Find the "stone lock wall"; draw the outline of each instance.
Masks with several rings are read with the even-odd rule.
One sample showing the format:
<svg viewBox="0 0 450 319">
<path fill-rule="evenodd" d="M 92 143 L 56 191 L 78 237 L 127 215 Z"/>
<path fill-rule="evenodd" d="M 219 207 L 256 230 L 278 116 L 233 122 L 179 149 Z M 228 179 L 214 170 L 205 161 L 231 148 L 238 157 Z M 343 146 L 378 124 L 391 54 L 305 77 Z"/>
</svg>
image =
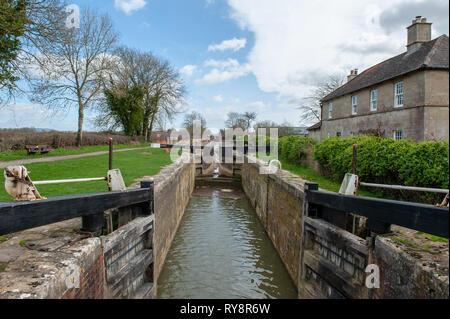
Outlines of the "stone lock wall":
<svg viewBox="0 0 450 319">
<path fill-rule="evenodd" d="M 97 238 L 82 239 L 75 230 L 81 229 L 81 218 L 71 220 L 24 231 L 19 233 L 8 235 L 6 242 L 0 242 L 0 280 L 0 299 L 60 299 L 150 298 L 156 294 L 156 282 L 177 229 L 195 185 L 195 164 L 184 164 L 180 161 L 162 169 L 160 173 L 153 177 L 145 177 L 141 180 L 155 179 L 155 215 L 135 219 L 108 235 Z M 25 248 L 25 243 L 31 245 Z M 133 188 L 140 187 L 136 184 Z M 153 269 L 149 267 L 153 263 Z"/>
<path fill-rule="evenodd" d="M 250 201 L 255 209 L 258 216 L 280 256 L 294 283 L 298 284 L 297 280 L 299 267 L 302 226 L 301 215 L 303 200 L 303 186 L 305 181 L 299 177 L 284 171 L 280 171 L 274 175 L 261 175 L 259 169 L 263 164 L 258 159 L 257 163 L 248 163 L 242 164 L 242 186 Z"/>
<path fill-rule="evenodd" d="M 63 294 L 62 299 L 102 299 L 105 297 L 104 282 L 104 263 L 103 254 L 99 248 L 98 253 L 93 255 L 92 263 L 87 269 L 83 270 L 80 276 L 80 283 L 79 288 L 70 288 Z"/>
<path fill-rule="evenodd" d="M 159 174 L 154 177 L 155 187 L 155 231 L 153 236 L 154 248 L 154 279 L 155 287 L 157 287 L 157 281 L 172 242 L 189 201 L 195 186 L 195 181 L 196 165 L 192 163 L 184 164 L 179 161 L 161 170 Z"/>
<path fill-rule="evenodd" d="M 375 246 L 370 255 L 370 263 L 376 264 L 380 267 L 381 281 L 383 283 L 379 289 L 371 289 L 369 292 L 369 297 L 375 299 L 389 299 L 396 298 L 404 299 L 408 298 L 425 299 L 449 299 L 449 277 L 437 273 L 431 266 L 425 266 L 421 260 L 414 257 L 397 247 L 387 238 L 378 236 L 375 241 Z"/>
<path fill-rule="evenodd" d="M 104 298 L 104 272 L 103 251 L 100 238 L 90 238 L 79 241 L 79 236 L 74 230 L 81 228 L 81 218 L 75 219 L 36 228 L 5 236 L 7 240 L 0 243 L 0 264 L 7 265 L 0 273 L 0 299 L 57 299 L 61 298 L 70 299 L 76 298 L 81 299 L 99 299 Z"/>
<path fill-rule="evenodd" d="M 280 170 L 275 174 L 268 175 L 260 174 L 260 167 L 268 165 L 258 159 L 255 163 L 246 163 L 242 165 L 242 186 L 266 231 L 274 245 L 299 292 L 299 298 L 350 298 L 367 299 L 390 298 L 449 298 L 449 277 L 438 275 L 434 269 L 427 267 L 418 259 L 399 248 L 387 238 L 379 236 L 369 240 L 363 239 L 323 220 L 304 216 L 304 186 L 306 181 L 288 172 Z M 368 289 L 366 285 L 366 267 L 370 264 L 376 264 L 380 270 L 380 289 Z"/>
</svg>

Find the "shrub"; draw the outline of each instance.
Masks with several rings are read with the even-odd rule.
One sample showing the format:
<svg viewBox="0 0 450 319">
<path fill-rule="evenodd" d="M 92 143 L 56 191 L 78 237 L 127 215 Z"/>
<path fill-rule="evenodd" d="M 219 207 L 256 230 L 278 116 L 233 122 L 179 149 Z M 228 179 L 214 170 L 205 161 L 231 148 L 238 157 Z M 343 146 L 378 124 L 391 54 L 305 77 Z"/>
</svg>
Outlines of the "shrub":
<svg viewBox="0 0 450 319">
<path fill-rule="evenodd" d="M 312 138 L 299 136 L 286 136 L 279 139 L 278 145 L 278 149 L 280 158 L 289 162 L 293 164 L 299 164 L 300 162 L 306 155 L 305 151 L 309 148 L 313 147 L 318 144 L 318 141 Z"/>
<path fill-rule="evenodd" d="M 341 181 L 346 172 L 352 172 L 353 144 L 358 144 L 357 171 L 361 181 L 376 183 L 393 184 L 439 188 L 448 188 L 449 180 L 449 142 L 423 142 L 417 143 L 411 140 L 404 140 L 396 141 L 392 138 L 385 139 L 378 137 L 362 135 L 348 138 L 334 138 L 326 139 L 316 146 L 314 153 L 314 157 L 324 169 L 330 173 L 334 179 Z"/>
</svg>

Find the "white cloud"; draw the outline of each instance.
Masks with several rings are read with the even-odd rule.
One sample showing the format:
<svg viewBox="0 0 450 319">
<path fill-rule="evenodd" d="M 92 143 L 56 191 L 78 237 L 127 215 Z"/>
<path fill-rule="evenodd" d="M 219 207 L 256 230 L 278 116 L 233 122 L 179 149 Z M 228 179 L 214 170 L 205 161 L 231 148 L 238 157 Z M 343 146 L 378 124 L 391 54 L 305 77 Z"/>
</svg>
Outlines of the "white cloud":
<svg viewBox="0 0 450 319">
<path fill-rule="evenodd" d="M 243 30 L 254 32 L 255 44 L 248 57 L 248 68 L 254 73 L 261 91 L 278 93 L 282 98 L 305 97 L 311 88 L 317 81 L 335 73 L 346 75 L 353 68 L 363 70 L 384 60 L 405 51 L 406 39 L 406 28 L 411 22 L 412 17 L 401 22 L 403 26 L 389 32 L 380 23 L 380 16 L 385 12 L 393 11 L 399 4 L 411 2 L 413 0 L 370 0 L 364 1 L 344 0 L 340 1 L 256 0 L 227 0 L 232 10 L 231 16 Z M 432 22 L 432 17 L 427 17 Z"/>
<path fill-rule="evenodd" d="M 195 71 L 197 68 L 197 66 L 195 65 L 187 65 L 180 69 L 180 73 L 188 77 L 192 76 Z"/>
<path fill-rule="evenodd" d="M 224 40 L 222 43 L 218 44 L 213 44 L 208 46 L 208 51 L 219 51 L 232 50 L 235 52 L 245 47 L 246 45 L 246 41 L 248 41 L 244 38 L 240 39 L 235 38 L 228 40 Z"/>
<path fill-rule="evenodd" d="M 128 15 L 130 15 L 133 11 L 137 11 L 141 9 L 146 6 L 146 1 L 144 0 L 115 0 L 115 7 L 123 11 Z"/>
<path fill-rule="evenodd" d="M 248 109 L 250 109 L 256 111 L 261 111 L 267 109 L 267 105 L 264 102 L 260 101 L 255 101 L 257 102 L 253 102 L 248 105 Z"/>
<path fill-rule="evenodd" d="M 228 81 L 234 79 L 244 76 L 250 73 L 251 69 L 249 64 L 240 64 L 237 60 L 233 59 L 223 60 L 215 60 L 211 59 L 204 62 L 204 67 L 212 67 L 213 69 L 208 73 L 201 78 L 196 81 L 197 84 L 215 84 Z"/>
<path fill-rule="evenodd" d="M 230 58 L 227 60 L 220 60 L 210 59 L 205 61 L 204 64 L 205 67 L 211 67 L 223 69 L 231 67 L 235 67 L 239 65 L 239 63 L 236 59 L 232 59 Z"/>
<path fill-rule="evenodd" d="M 216 95 L 218 96 L 214 96 L 212 100 L 215 102 L 221 103 L 222 101 L 223 103 L 223 97 L 220 95 Z"/>
</svg>

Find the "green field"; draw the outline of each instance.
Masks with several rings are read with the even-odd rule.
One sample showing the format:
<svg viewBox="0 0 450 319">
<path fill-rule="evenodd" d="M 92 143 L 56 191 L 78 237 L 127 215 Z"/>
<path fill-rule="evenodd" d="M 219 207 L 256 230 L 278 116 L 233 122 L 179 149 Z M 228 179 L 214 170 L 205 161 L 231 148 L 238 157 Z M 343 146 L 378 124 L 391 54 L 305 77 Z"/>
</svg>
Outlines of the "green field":
<svg viewBox="0 0 450 319">
<path fill-rule="evenodd" d="M 103 155 L 73 159 L 50 162 L 36 163 L 24 165 L 30 172 L 31 179 L 37 181 L 45 180 L 68 179 L 99 177 L 106 176 L 108 169 L 108 154 Z M 131 185 L 135 179 L 145 176 L 154 175 L 158 173 L 162 167 L 171 164 L 170 156 L 160 149 L 150 149 L 148 150 L 140 150 L 121 152 L 114 154 L 113 168 L 120 169 L 125 182 L 127 186 Z M 108 191 L 106 180 L 98 182 L 90 182 L 47 185 L 39 185 L 38 189 L 41 195 L 47 197 Z M 2 172 L 0 179 L 0 203 L 14 200 L 4 189 L 4 177 Z"/>
<path fill-rule="evenodd" d="M 10 151 L 0 152 L 0 161 L 11 161 L 23 159 L 30 159 L 46 157 L 72 155 L 89 153 L 101 151 L 109 151 L 109 145 L 99 145 L 97 146 L 87 146 L 79 148 L 61 148 L 52 150 L 50 153 L 44 154 L 27 155 L 27 151 L 25 150 Z M 138 148 L 148 146 L 151 144 L 131 145 L 122 144 L 120 145 L 114 145 L 114 150 L 129 148 Z"/>
</svg>

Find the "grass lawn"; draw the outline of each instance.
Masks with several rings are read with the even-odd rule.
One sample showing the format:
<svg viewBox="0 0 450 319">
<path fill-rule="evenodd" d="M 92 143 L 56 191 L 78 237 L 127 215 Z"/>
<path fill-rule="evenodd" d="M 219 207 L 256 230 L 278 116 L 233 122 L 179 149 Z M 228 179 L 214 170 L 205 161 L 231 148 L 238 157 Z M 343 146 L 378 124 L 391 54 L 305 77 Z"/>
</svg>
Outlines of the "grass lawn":
<svg viewBox="0 0 450 319">
<path fill-rule="evenodd" d="M 310 168 L 303 166 L 291 164 L 285 161 L 281 160 L 282 165 L 282 169 L 286 170 L 296 175 L 297 175 L 310 182 L 318 183 L 320 188 L 330 191 L 335 192 L 339 192 L 340 187 L 342 182 L 337 182 L 329 178 L 318 173 L 314 170 Z M 381 193 L 374 193 L 361 190 L 358 190 L 357 195 L 360 196 L 380 198 L 384 198 Z"/>
<path fill-rule="evenodd" d="M 0 161 L 10 161 L 24 159 L 30 159 L 46 157 L 71 155 L 80 154 L 90 153 L 100 151 L 109 151 L 109 145 L 100 145 L 98 146 L 87 146 L 79 148 L 61 148 L 52 150 L 50 153 L 44 154 L 27 155 L 27 150 L 22 150 L 12 151 L 0 152 Z M 129 145 L 124 144 L 120 145 L 114 145 L 115 150 L 127 148 L 136 148 L 148 146 L 151 144 L 133 145 Z"/>
<path fill-rule="evenodd" d="M 37 163 L 26 165 L 26 167 L 30 172 L 31 179 L 37 181 L 45 180 L 68 179 L 99 177 L 106 176 L 108 169 L 108 154 L 97 156 L 51 162 Z M 162 167 L 171 164 L 170 156 L 163 150 L 159 149 L 150 149 L 144 154 L 143 150 L 139 150 L 115 153 L 113 161 L 113 168 L 120 169 L 126 185 L 130 186 L 136 178 L 157 174 Z M 100 192 L 108 191 L 106 180 L 97 182 L 90 182 L 47 185 L 42 185 L 36 186 L 42 196 L 49 197 L 76 194 Z M 4 178 L 3 173 L 0 176 L 0 203 L 14 200 L 4 189 Z"/>
</svg>

